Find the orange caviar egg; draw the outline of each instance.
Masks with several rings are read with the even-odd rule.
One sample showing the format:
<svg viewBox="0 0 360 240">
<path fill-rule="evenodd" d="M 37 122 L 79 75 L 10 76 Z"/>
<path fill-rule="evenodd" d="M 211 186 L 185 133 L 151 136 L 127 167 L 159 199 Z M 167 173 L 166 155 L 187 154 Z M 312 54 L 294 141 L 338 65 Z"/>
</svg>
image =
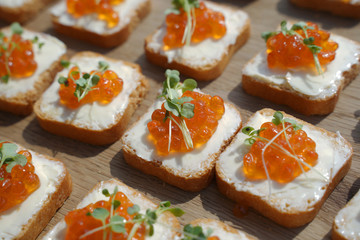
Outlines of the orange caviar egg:
<svg viewBox="0 0 360 240">
<path fill-rule="evenodd" d="M 13 78 L 23 78 L 31 76 L 35 72 L 37 68 L 37 64 L 35 60 L 33 49 L 33 45 L 31 40 L 26 40 L 22 39 L 21 35 L 17 34 L 13 34 L 11 39 L 5 36 L 3 40 L 5 45 L 9 44 L 8 45 L 6 51 L 4 48 L 0 48 L 0 76 L 4 76 L 9 74 Z"/>
<path fill-rule="evenodd" d="M 186 124 L 193 142 L 194 148 L 199 147 L 208 141 L 216 130 L 218 125 L 218 122 L 222 117 L 225 111 L 223 99 L 218 96 L 211 97 L 210 95 L 200 93 L 191 91 L 186 91 L 183 95 L 183 97 L 190 97 L 194 99 L 190 103 L 194 104 L 194 115 L 191 119 L 184 118 Z M 150 134 L 150 138 L 154 143 L 159 154 L 162 155 L 168 155 L 169 151 L 168 147 L 169 141 L 169 118 L 164 123 L 164 120 L 166 111 L 163 103 L 160 109 L 155 110 L 152 115 L 152 120 L 147 124 Z M 193 149 L 188 149 L 184 141 L 183 135 L 179 127 L 172 121 L 171 126 L 171 137 L 170 152 L 188 152 Z M 179 118 L 171 114 L 172 117 L 179 123 Z"/>
<path fill-rule="evenodd" d="M 65 240 L 76 240 L 86 233 L 96 228 L 103 226 L 101 220 L 96 219 L 88 214 L 93 212 L 97 208 L 104 208 L 110 212 L 111 206 L 111 198 L 107 201 L 103 200 L 95 203 L 90 204 L 84 208 L 75 210 L 68 213 L 65 217 L 65 221 L 67 225 L 66 236 Z M 135 223 L 128 222 L 125 224 L 126 234 L 112 232 L 109 227 L 95 232 L 80 239 L 87 240 L 94 240 L 103 239 L 104 234 L 106 237 L 106 239 L 119 240 L 126 240 L 128 236 L 127 235 L 131 230 L 134 224 Z M 117 192 L 114 199 L 120 201 L 120 206 L 114 211 L 114 215 L 118 215 L 128 220 L 130 220 L 135 216 L 128 214 L 127 209 L 135 205 L 128 199 L 126 195 L 121 192 Z M 132 239 L 140 240 L 145 239 L 146 231 L 144 224 L 141 224 L 136 233 Z M 110 215 L 106 220 L 107 225 L 110 221 Z"/>
<path fill-rule="evenodd" d="M 111 28 L 115 27 L 119 21 L 119 17 L 118 12 L 114 11 L 113 6 L 120 4 L 124 0 L 67 0 L 67 12 L 76 18 L 83 17 L 81 16 L 96 13 L 99 20 L 103 20 L 107 22 L 107 27 Z"/>
<path fill-rule="evenodd" d="M 210 236 L 212 237 L 208 237 L 207 240 L 220 240 L 220 238 L 216 236 Z"/>
<path fill-rule="evenodd" d="M 208 38 L 212 38 L 217 40 L 223 37 L 226 33 L 226 28 L 224 15 L 222 13 L 214 11 L 206 7 L 206 6 L 202 1 L 199 8 L 195 8 L 195 13 L 196 19 L 195 23 L 195 28 L 191 38 L 191 42 L 198 43 Z M 164 50 L 168 50 L 170 49 L 184 46 L 183 36 L 187 23 L 187 16 L 186 12 L 182 9 L 180 9 L 180 14 L 171 13 L 167 15 L 166 20 L 167 32 L 163 39 L 164 45 Z"/>
<path fill-rule="evenodd" d="M 86 94 L 84 98 L 79 101 L 77 97 L 74 94 L 76 89 L 76 85 L 75 81 L 81 77 L 79 68 L 76 65 L 69 70 L 67 81 L 68 81 L 67 87 L 65 84 L 60 84 L 60 88 L 59 93 L 61 103 L 72 109 L 75 109 L 84 104 L 91 103 L 97 101 L 102 104 L 107 104 L 121 92 L 123 87 L 123 81 L 115 72 L 111 70 L 107 70 L 102 73 L 94 70 L 90 72 L 90 75 L 99 75 L 100 79 L 96 86 L 95 86 Z"/>
<path fill-rule="evenodd" d="M 294 130 L 290 123 L 285 123 L 286 133 L 286 137 L 283 131 L 276 139 L 275 136 L 283 130 L 282 124 L 276 125 L 271 122 L 266 122 L 260 127 L 265 129 L 259 133 L 259 137 L 275 141 L 264 150 L 264 158 L 262 157 L 262 153 L 268 141 L 258 139 L 251 147 L 249 153 L 246 154 L 243 159 L 243 170 L 246 177 L 252 180 L 256 180 L 267 179 L 264 163 L 269 174 L 270 179 L 274 180 L 280 183 L 288 183 L 305 171 L 309 171 L 309 167 L 302 163 L 300 168 L 300 162 L 304 162 L 313 167 L 317 163 L 318 155 L 315 150 L 316 144 L 312 139 L 308 137 L 306 132 L 302 130 L 293 131 Z M 287 150 L 291 155 L 285 153 L 280 147 Z M 297 156 L 298 160 L 294 157 L 294 153 Z"/>
<path fill-rule="evenodd" d="M 23 167 L 20 165 L 15 165 L 12 169 L 10 174 L 6 170 L 7 163 L 0 168 L 0 178 L 3 180 L 0 180 L 0 213 L 9 209 L 21 203 L 26 200 L 29 195 L 39 188 L 40 184 L 39 178 L 35 172 L 35 168 L 31 162 L 32 160 L 32 156 L 30 152 L 26 150 L 22 150 L 17 153 L 24 155 L 27 159 L 27 164 Z M 9 143 L 7 142 L 0 143 L 0 147 L 5 143 Z"/>
<path fill-rule="evenodd" d="M 270 68 L 282 70 L 293 69 L 309 70 L 316 71 L 316 67 L 313 54 L 309 48 L 303 43 L 303 39 L 306 38 L 305 33 L 301 30 L 295 30 L 301 37 L 295 34 L 291 35 L 287 34 L 285 35 L 281 32 L 274 36 L 270 37 L 267 41 L 267 51 L 268 55 L 267 57 L 268 67 Z M 313 29 L 307 29 L 308 38 L 313 37 L 315 41 L 311 44 L 321 47 L 320 51 L 317 55 L 320 64 L 322 68 L 335 59 L 335 52 L 339 46 L 336 42 L 329 40 L 330 34 L 326 31 L 320 30 L 316 24 L 312 23 L 307 23 L 307 26 L 313 27 Z"/>
</svg>

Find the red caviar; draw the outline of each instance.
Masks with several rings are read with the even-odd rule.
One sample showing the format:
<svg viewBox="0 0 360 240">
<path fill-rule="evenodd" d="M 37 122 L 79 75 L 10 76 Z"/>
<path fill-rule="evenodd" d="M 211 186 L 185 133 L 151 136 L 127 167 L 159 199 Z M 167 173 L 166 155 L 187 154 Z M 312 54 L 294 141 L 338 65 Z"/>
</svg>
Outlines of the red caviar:
<svg viewBox="0 0 360 240">
<path fill-rule="evenodd" d="M 3 38 L 4 44 L 8 45 L 5 50 L 4 48 L 0 48 L 0 76 L 4 76 L 9 74 L 13 78 L 23 78 L 31 76 L 36 71 L 37 67 L 33 50 L 33 45 L 31 40 L 22 39 L 21 35 L 17 34 L 13 34 L 10 40 L 7 36 Z"/>
<path fill-rule="evenodd" d="M 0 180 L 0 213 L 13 207 L 21 203 L 26 200 L 29 195 L 39 188 L 40 184 L 39 178 L 35 172 L 35 168 L 31 162 L 32 160 L 32 156 L 30 152 L 26 150 L 22 150 L 17 153 L 24 155 L 27 159 L 27 164 L 23 167 L 20 165 L 15 165 L 12 169 L 10 174 L 6 170 L 6 166 L 9 164 L 4 164 L 0 169 L 0 178 L 3 180 Z M 5 143 L 10 143 L 8 142 L 0 142 L 0 148 Z"/>
<path fill-rule="evenodd" d="M 103 73 L 95 70 L 91 71 L 89 75 L 99 75 L 100 79 L 96 86 L 95 86 L 86 94 L 84 98 L 79 101 L 77 97 L 75 97 L 74 93 L 76 89 L 76 84 L 74 80 L 80 79 L 80 71 L 78 67 L 74 66 L 69 71 L 67 80 L 69 84 L 60 84 L 60 88 L 59 92 L 60 98 L 60 102 L 70 108 L 75 109 L 84 104 L 91 103 L 97 101 L 103 104 L 108 104 L 115 97 L 120 93 L 123 87 L 123 81 L 114 71 L 110 70 L 105 70 Z"/>
<path fill-rule="evenodd" d="M 267 41 L 267 51 L 268 55 L 267 57 L 268 67 L 282 70 L 293 69 L 316 70 L 315 60 L 310 48 L 303 43 L 303 39 L 306 38 L 304 31 L 300 29 L 295 31 L 301 36 L 300 38 L 297 34 L 291 35 L 287 34 L 285 35 L 281 32 L 274 36 L 270 37 Z M 329 40 L 330 34 L 326 31 L 319 29 L 317 24 L 311 23 L 310 22 L 306 25 L 314 28 L 312 29 L 307 29 L 308 38 L 313 37 L 315 41 L 311 44 L 321 47 L 321 51 L 317 55 L 320 64 L 322 68 L 335 59 L 335 52 L 339 46 L 336 42 Z"/>
<path fill-rule="evenodd" d="M 88 215 L 88 213 L 92 213 L 96 208 L 104 208 L 110 212 L 111 206 L 111 198 L 107 201 L 103 200 L 95 203 L 90 204 L 84 208 L 75 210 L 68 213 L 65 217 L 65 221 L 67 225 L 66 236 L 65 240 L 76 240 L 86 233 L 96 228 L 103 226 L 102 221 Z M 106 239 L 119 240 L 126 240 L 134 224 L 135 223 L 128 222 L 125 224 L 126 234 L 112 232 L 109 227 L 95 232 L 81 239 L 86 240 L 94 240 L 103 239 L 105 230 Z M 128 220 L 130 220 L 135 216 L 128 214 L 127 209 L 135 205 L 128 199 L 126 195 L 121 192 L 117 192 L 114 199 L 120 201 L 120 206 L 114 211 L 114 215 L 118 215 Z M 132 239 L 140 240 L 145 239 L 146 231 L 145 225 L 141 224 L 136 233 Z M 108 224 L 110 220 L 110 215 L 106 220 L 106 224 Z"/>
<path fill-rule="evenodd" d="M 252 180 L 256 180 L 267 179 L 263 161 L 264 160 L 270 178 L 280 183 L 287 183 L 293 180 L 303 172 L 298 162 L 294 157 L 294 153 L 301 160 L 311 166 L 313 166 L 317 163 L 318 155 L 315 150 L 316 144 L 311 138 L 307 136 L 306 132 L 302 130 L 294 130 L 290 123 L 285 122 L 286 133 L 286 137 L 283 131 L 278 137 L 274 139 L 275 136 L 283 130 L 282 124 L 276 125 L 270 121 L 262 124 L 260 129 L 264 128 L 266 130 L 260 131 L 259 137 L 275 141 L 264 150 L 264 159 L 262 157 L 262 152 L 268 141 L 258 140 L 252 145 L 250 151 L 243 157 L 243 170 L 246 177 Z M 287 150 L 292 156 L 287 155 L 284 151 L 278 148 L 276 144 Z M 310 167 L 301 164 L 304 171 L 308 171 Z"/>
<path fill-rule="evenodd" d="M 216 130 L 218 125 L 218 122 L 222 117 L 225 111 L 223 99 L 218 96 L 212 97 L 209 95 L 191 91 L 186 91 L 183 95 L 183 97 L 190 97 L 194 99 L 190 103 L 195 104 L 194 115 L 191 119 L 184 118 L 192 139 L 194 148 L 198 147 L 207 142 Z M 169 137 L 169 118 L 164 122 L 166 110 L 163 103 L 160 109 L 155 110 L 152 115 L 152 120 L 147 124 L 150 134 L 150 138 L 154 143 L 159 154 L 162 155 L 168 155 L 169 153 L 168 149 Z M 194 149 L 187 148 L 180 128 L 172 121 L 171 128 L 171 139 L 170 152 L 188 152 Z M 171 114 L 174 119 L 179 123 L 179 118 Z"/>
<path fill-rule="evenodd" d="M 117 25 L 119 21 L 119 17 L 118 12 L 114 11 L 113 6 L 120 4 L 124 0 L 67 0 L 67 9 L 68 13 L 77 18 L 90 14 L 97 14 L 98 19 L 106 21 L 109 28 L 113 28 Z"/>
<path fill-rule="evenodd" d="M 195 13 L 196 19 L 195 23 L 195 28 L 191 38 L 191 42 L 198 43 L 208 38 L 212 38 L 217 40 L 223 37 L 226 33 L 226 28 L 224 15 L 220 12 L 215 11 L 208 8 L 206 6 L 202 1 L 199 8 L 195 8 Z M 184 46 L 183 36 L 187 23 L 188 18 L 186 13 L 181 7 L 179 14 L 172 13 L 168 14 L 166 18 L 167 32 L 163 40 L 164 44 L 164 50 L 168 50 L 170 49 Z"/>
</svg>

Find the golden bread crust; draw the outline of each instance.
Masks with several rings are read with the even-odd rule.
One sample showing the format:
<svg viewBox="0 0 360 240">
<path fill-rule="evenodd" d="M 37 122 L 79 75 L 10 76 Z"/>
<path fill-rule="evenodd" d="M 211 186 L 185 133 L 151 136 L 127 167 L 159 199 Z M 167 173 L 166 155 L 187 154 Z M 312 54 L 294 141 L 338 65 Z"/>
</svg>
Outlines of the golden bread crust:
<svg viewBox="0 0 360 240">
<path fill-rule="evenodd" d="M 355 4 L 347 3 L 343 1 L 325 0 L 290 0 L 292 3 L 300 7 L 315 10 L 329 12 L 335 15 L 352 18 L 355 18 L 359 19 L 360 17 L 360 4 Z"/>
<path fill-rule="evenodd" d="M 127 40 L 134 29 L 149 13 L 151 9 L 151 4 L 150 0 L 148 0 L 137 7 L 136 13 L 132 17 L 127 25 L 122 28 L 117 32 L 110 34 L 98 34 L 87 30 L 77 26 L 69 26 L 61 24 L 56 16 L 52 16 L 52 22 L 56 31 L 60 33 L 76 39 L 82 40 L 101 47 L 108 48 L 114 47 L 119 45 L 123 43 Z"/>
<path fill-rule="evenodd" d="M 130 143 L 125 141 L 126 132 L 121 140 L 123 147 L 122 149 L 125 160 L 128 164 L 134 167 L 147 174 L 155 176 L 164 181 L 168 183 L 186 191 L 190 191 L 194 192 L 199 191 L 203 189 L 209 185 L 214 176 L 215 168 L 215 164 L 221 152 L 223 152 L 241 128 L 241 123 L 238 127 L 234 132 L 230 138 L 225 139 L 220 148 L 217 152 L 209 156 L 206 156 L 207 166 L 197 170 L 195 170 L 190 173 L 186 174 L 180 173 L 180 174 L 173 169 L 169 167 L 162 165 L 162 162 L 154 159 L 144 159 L 137 155 L 136 151 L 132 148 Z M 237 110 L 235 106 L 227 104 L 232 108 Z M 138 123 L 135 122 L 130 129 Z"/>
<path fill-rule="evenodd" d="M 351 150 L 351 155 L 344 163 L 341 168 L 331 180 L 327 187 L 326 191 L 321 199 L 320 198 L 311 209 L 304 211 L 294 211 L 284 212 L 270 205 L 267 200 L 262 199 L 258 196 L 250 193 L 236 190 L 234 183 L 228 183 L 226 177 L 221 170 L 219 164 L 216 165 L 216 179 L 219 191 L 229 198 L 240 204 L 244 204 L 247 206 L 251 207 L 263 215 L 274 221 L 280 225 L 290 228 L 299 227 L 313 220 L 323 204 L 328 197 L 337 185 L 350 169 L 352 156 L 352 148 L 349 142 L 344 140 Z M 326 135 L 335 138 L 337 135 L 324 129 L 312 126 Z M 285 113 L 283 117 L 290 117 L 300 124 L 310 126 L 312 125 Z M 258 112 L 265 115 L 272 115 L 275 111 L 271 109 L 264 109 Z M 247 121 L 250 122 L 251 118 Z"/>
<path fill-rule="evenodd" d="M 46 114 L 41 111 L 40 106 L 43 98 L 41 98 L 37 101 L 34 107 L 34 111 L 41 127 L 47 131 L 54 134 L 67 137 L 91 144 L 96 145 L 104 145 L 112 143 L 118 140 L 124 132 L 131 117 L 138 105 L 143 99 L 149 88 L 148 80 L 143 75 L 137 88 L 129 95 L 129 102 L 124 112 L 120 113 L 116 116 L 116 123 L 109 126 L 105 129 L 98 130 L 94 130 L 54 120 L 49 118 Z M 106 57 L 100 54 L 91 52 L 81 52 L 76 54 L 76 56 L 90 56 L 96 57 L 101 56 L 110 61 L 119 61 L 119 60 Z M 141 74 L 141 69 L 139 65 L 132 63 L 122 61 L 127 65 L 135 69 Z"/>
<path fill-rule="evenodd" d="M 35 16 L 36 14 L 48 4 L 54 0 L 32 0 L 24 3 L 22 6 L 18 7 L 10 7 L 0 6 L 0 18 L 10 23 L 17 21 L 15 22 L 23 23 Z"/>
<path fill-rule="evenodd" d="M 277 84 L 270 84 L 264 81 L 255 79 L 256 77 L 244 74 L 242 76 L 242 87 L 246 93 L 256 96 L 275 103 L 285 105 L 304 115 L 325 115 L 333 112 L 337 103 L 341 91 L 352 81 L 356 78 L 360 71 L 360 57 L 358 62 L 352 65 L 348 71 L 343 71 L 342 74 L 341 82 L 338 87 L 336 92 L 325 98 L 311 98 L 307 95 L 303 94 L 291 89 L 289 89 L 285 86 Z M 253 58 L 250 62 L 254 60 Z"/>
<path fill-rule="evenodd" d="M 227 51 L 223 53 L 221 58 L 215 63 L 211 65 L 207 65 L 202 67 L 196 67 L 184 64 L 175 60 L 169 63 L 166 56 L 159 53 L 155 52 L 150 48 L 148 46 L 152 40 L 154 35 L 156 31 L 152 34 L 146 37 L 145 42 L 145 54 L 148 60 L 152 63 L 160 66 L 166 69 L 175 69 L 179 70 L 183 74 L 189 76 L 199 81 L 209 81 L 214 79 L 220 76 L 225 69 L 228 63 L 233 55 L 238 49 L 244 45 L 250 36 L 250 19 L 248 18 L 243 28 L 237 38 L 234 44 L 228 46 Z"/>
</svg>

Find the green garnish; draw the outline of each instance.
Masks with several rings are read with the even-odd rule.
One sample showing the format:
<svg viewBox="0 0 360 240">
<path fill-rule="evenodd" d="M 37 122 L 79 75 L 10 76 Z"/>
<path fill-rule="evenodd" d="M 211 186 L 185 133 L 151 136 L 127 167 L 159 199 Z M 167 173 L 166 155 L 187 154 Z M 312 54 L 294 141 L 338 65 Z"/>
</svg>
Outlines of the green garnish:
<svg viewBox="0 0 360 240">
<path fill-rule="evenodd" d="M 4 165 L 2 164 L 7 164 L 6 168 L 6 172 L 11 173 L 12 168 L 16 165 L 19 165 L 24 166 L 27 164 L 27 160 L 25 156 L 21 154 L 19 154 L 15 151 L 19 148 L 18 147 L 16 144 L 10 143 L 3 143 L 1 148 L 0 149 L 0 168 Z"/>
<path fill-rule="evenodd" d="M 82 75 L 79 79 L 75 80 L 73 76 L 78 74 L 82 71 L 74 71 L 70 73 L 70 78 L 75 82 L 76 86 L 75 93 L 74 91 L 74 96 L 80 101 L 97 85 L 100 79 L 100 77 L 95 73 L 102 73 L 108 69 L 110 65 L 105 61 L 99 61 L 98 66 L 98 71 L 92 74 L 86 73 L 82 73 Z M 68 78 L 61 76 L 57 79 L 59 84 L 63 84 L 68 87 L 69 81 L 68 83 Z M 68 68 L 71 64 L 71 62 L 65 60 L 61 60 L 61 64 L 64 68 Z"/>
<path fill-rule="evenodd" d="M 104 189 L 102 192 L 106 197 L 110 197 L 111 202 L 111 206 L 110 213 L 107 209 L 101 208 L 97 208 L 91 213 L 87 213 L 87 216 L 94 217 L 102 222 L 102 226 L 91 230 L 80 236 L 80 239 L 84 238 L 96 232 L 110 228 L 112 232 L 117 233 L 121 233 L 125 234 L 126 232 L 125 224 L 128 223 L 134 223 L 134 224 L 128 235 L 127 239 L 130 240 L 133 238 L 141 224 L 145 224 L 147 229 L 147 234 L 151 237 L 154 233 L 154 225 L 161 214 L 167 211 L 169 211 L 177 217 L 181 217 L 184 213 L 181 209 L 177 208 L 170 208 L 170 202 L 161 202 L 158 208 L 154 210 L 148 209 L 146 210 L 145 214 L 140 213 L 140 208 L 137 204 L 127 208 L 127 212 L 131 215 L 134 215 L 133 219 L 127 220 L 123 217 L 114 212 L 121 204 L 119 200 L 115 200 L 115 196 L 118 191 L 118 187 L 115 187 L 114 191 L 111 195 L 108 190 Z M 103 239 L 105 240 L 107 237 L 107 231 L 104 231 Z M 110 216 L 109 223 L 106 223 L 106 221 Z"/>
<path fill-rule="evenodd" d="M 196 23 L 195 8 L 198 8 L 200 4 L 198 0 L 172 0 L 172 2 L 173 8 L 166 11 L 166 14 L 171 13 L 178 14 L 180 13 L 180 9 L 182 9 L 186 12 L 187 16 L 187 23 L 184 32 L 182 40 L 182 43 L 185 43 L 186 46 L 190 45 L 192 35 L 195 29 Z"/>
<path fill-rule="evenodd" d="M 206 240 L 209 238 L 213 231 L 212 229 L 208 229 L 207 233 L 204 233 L 202 227 L 198 226 L 194 226 L 194 227 L 190 224 L 188 224 L 184 226 L 183 231 L 184 237 L 180 240 Z"/>
<path fill-rule="evenodd" d="M 261 37 L 266 41 L 266 43 L 269 38 L 278 34 L 281 32 L 284 36 L 288 35 L 293 36 L 291 35 L 296 35 L 301 39 L 302 39 L 304 45 L 308 47 L 313 55 L 314 60 L 317 71 L 319 74 L 323 74 L 323 73 L 318 57 L 318 52 L 319 54 L 322 48 L 322 47 L 318 46 L 314 44 L 314 37 L 309 37 L 307 31 L 307 30 L 311 29 L 315 29 L 311 26 L 309 26 L 304 22 L 300 22 L 293 24 L 293 25 L 289 30 L 287 27 L 287 23 L 286 21 L 282 21 L 280 25 L 281 26 L 281 30 L 280 31 L 270 32 L 262 32 Z M 297 30 L 301 30 L 305 33 L 305 38 L 303 38 L 300 34 L 295 31 Z"/>
<path fill-rule="evenodd" d="M 165 73 L 166 79 L 163 84 L 163 89 L 162 93 L 159 97 L 165 98 L 164 106 L 166 110 L 164 121 L 170 118 L 169 125 L 170 130 L 169 135 L 169 140 L 168 149 L 170 152 L 171 138 L 171 123 L 173 122 L 179 127 L 181 131 L 187 148 L 193 148 L 193 142 L 192 140 L 184 118 L 192 118 L 194 115 L 194 104 L 188 102 L 194 100 L 190 97 L 182 97 L 182 94 L 186 91 L 191 91 L 197 87 L 196 81 L 192 79 L 187 79 L 180 85 L 180 73 L 176 70 L 172 70 L 168 69 Z M 171 114 L 180 118 L 180 122 L 176 121 Z"/>
</svg>

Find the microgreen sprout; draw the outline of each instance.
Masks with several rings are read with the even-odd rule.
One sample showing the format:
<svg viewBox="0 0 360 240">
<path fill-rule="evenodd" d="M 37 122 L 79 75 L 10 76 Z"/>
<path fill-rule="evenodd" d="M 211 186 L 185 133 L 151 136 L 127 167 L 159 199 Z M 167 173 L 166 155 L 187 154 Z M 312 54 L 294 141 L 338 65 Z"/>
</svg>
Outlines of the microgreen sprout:
<svg viewBox="0 0 360 240">
<path fill-rule="evenodd" d="M 198 8 L 200 4 L 198 0 L 172 0 L 173 8 L 166 11 L 166 14 L 170 13 L 179 14 L 181 8 L 184 10 L 187 16 L 187 21 L 182 40 L 182 43 L 188 46 L 191 42 L 191 38 L 193 33 L 195 29 L 196 23 L 195 8 Z"/>
<path fill-rule="evenodd" d="M 193 226 L 190 224 L 186 224 L 183 229 L 183 233 L 184 237 L 180 240 L 206 240 L 209 238 L 213 231 L 212 229 L 208 229 L 206 233 L 205 234 L 201 226 Z"/>
<path fill-rule="evenodd" d="M 186 79 L 181 85 L 180 80 L 180 73 L 176 70 L 172 70 L 168 69 L 165 73 L 166 79 L 163 84 L 163 89 L 162 93 L 159 97 L 165 98 L 164 106 L 166 110 L 164 121 L 170 118 L 169 125 L 169 138 L 168 151 L 170 151 L 171 139 L 171 134 L 172 130 L 171 125 L 173 121 L 178 127 L 181 131 L 187 148 L 189 149 L 193 148 L 193 142 L 190 133 L 188 129 L 184 118 L 192 118 L 194 115 L 194 104 L 188 102 L 194 100 L 190 97 L 182 97 L 183 93 L 188 90 L 191 91 L 197 87 L 196 81 L 192 79 Z M 179 122 L 175 120 L 173 116 L 179 117 Z"/>
<path fill-rule="evenodd" d="M 82 75 L 79 79 L 75 80 L 73 76 L 79 74 L 81 70 L 77 71 L 73 71 L 70 73 L 70 77 L 76 85 L 76 90 L 75 88 L 74 96 L 80 101 L 92 90 L 94 90 L 94 88 L 98 83 L 100 79 L 100 78 L 97 74 L 101 74 L 109 68 L 109 63 L 105 61 L 99 61 L 98 64 L 98 71 L 96 71 L 92 74 L 86 73 L 82 73 Z M 68 78 L 64 77 L 65 76 L 60 76 L 58 79 L 58 83 L 67 86 L 69 85 Z M 71 62 L 65 60 L 61 60 L 61 64 L 64 68 L 68 68 L 71 64 Z M 72 64 L 78 67 L 80 69 L 76 64 Z"/>
<path fill-rule="evenodd" d="M 307 30 L 311 30 L 315 28 L 311 26 L 309 26 L 304 22 L 300 22 L 293 24 L 293 25 L 289 30 L 287 27 L 287 23 L 286 21 L 282 21 L 280 25 L 281 29 L 280 31 L 270 32 L 264 32 L 260 35 L 266 42 L 271 37 L 276 35 L 281 32 L 284 36 L 288 35 L 293 36 L 291 35 L 295 35 L 298 37 L 302 40 L 304 45 L 307 46 L 313 55 L 314 60 L 316 69 L 319 74 L 323 74 L 323 69 L 322 71 L 321 65 L 318 58 L 318 53 L 320 53 L 322 48 L 322 47 L 318 46 L 314 44 L 315 38 L 313 37 L 309 37 L 308 34 Z M 298 33 L 297 30 L 301 30 L 304 32 L 305 38 Z"/>
<path fill-rule="evenodd" d="M 12 168 L 16 165 L 19 165 L 24 166 L 27 164 L 27 160 L 25 156 L 21 154 L 18 154 L 16 151 L 18 147 L 16 144 L 10 143 L 4 142 L 6 143 L 3 143 L 0 149 L 0 168 L 4 165 L 2 164 L 7 164 L 6 168 L 6 172 L 11 173 Z"/>
<path fill-rule="evenodd" d="M 145 224 L 147 230 L 147 234 L 151 237 L 154 233 L 154 225 L 161 214 L 168 211 L 177 217 L 183 216 L 184 212 L 179 208 L 171 208 L 170 202 L 161 202 L 158 208 L 154 210 L 150 209 L 146 210 L 145 214 L 140 213 L 140 207 L 136 204 L 131 207 L 127 207 L 127 214 L 133 215 L 133 219 L 126 219 L 116 213 L 116 209 L 120 208 L 121 202 L 114 199 L 118 191 L 117 186 L 111 195 L 107 189 L 102 190 L 103 195 L 110 198 L 111 203 L 111 207 L 110 212 L 106 209 L 102 208 L 97 208 L 91 213 L 87 213 L 87 215 L 99 220 L 102 222 L 102 226 L 96 228 L 91 230 L 80 236 L 80 240 L 90 235 L 99 231 L 103 231 L 103 240 L 107 239 L 107 235 L 108 231 L 105 231 L 106 229 L 111 230 L 109 234 L 115 233 L 119 233 L 126 234 L 125 223 L 134 223 L 130 231 L 127 235 L 127 240 L 131 240 L 135 235 L 137 231 L 142 224 Z"/>
<path fill-rule="evenodd" d="M 302 129 L 303 125 L 297 123 L 294 119 L 284 118 L 283 114 L 279 111 L 277 111 L 273 114 L 272 123 L 276 125 L 281 124 L 283 129 L 275 135 L 272 139 L 268 139 L 260 136 L 261 131 L 266 130 L 263 128 L 256 130 L 252 126 L 247 126 L 242 129 L 242 133 L 250 137 L 244 140 L 244 144 L 250 146 L 255 143 L 256 139 L 264 142 L 267 144 L 261 149 L 262 162 L 268 182 L 269 188 L 269 193 L 268 197 L 270 198 L 271 194 L 270 176 L 267 167 L 265 163 L 265 159 L 264 155 L 267 148 L 271 147 L 281 151 L 283 153 L 289 157 L 295 159 L 306 177 L 306 173 L 303 167 L 303 165 L 315 171 L 316 172 L 327 181 L 329 180 L 325 176 L 303 160 L 299 158 L 289 141 L 289 137 L 287 135 L 286 131 L 292 127 L 296 131 Z M 285 148 L 281 145 L 275 142 L 275 141 L 280 135 L 284 134 L 286 143 L 289 147 L 291 152 L 290 152 Z M 286 127 L 284 123 L 290 123 L 290 125 Z"/>
</svg>

